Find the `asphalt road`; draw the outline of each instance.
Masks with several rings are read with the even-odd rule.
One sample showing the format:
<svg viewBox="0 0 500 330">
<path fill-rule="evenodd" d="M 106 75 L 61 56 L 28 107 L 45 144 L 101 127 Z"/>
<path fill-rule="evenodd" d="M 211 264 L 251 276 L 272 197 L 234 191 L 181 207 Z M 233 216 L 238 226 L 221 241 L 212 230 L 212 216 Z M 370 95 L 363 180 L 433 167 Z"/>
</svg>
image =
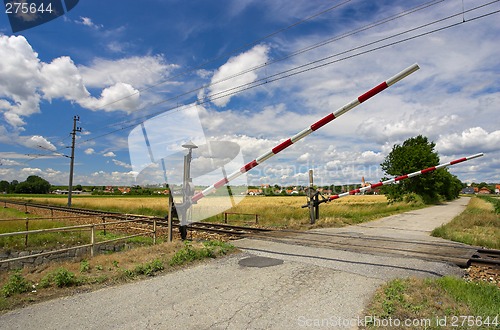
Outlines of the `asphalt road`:
<svg viewBox="0 0 500 330">
<path fill-rule="evenodd" d="M 261 240 L 244 239 L 234 243 L 244 252 L 176 272 L 138 282 L 46 302 L 10 312 L 0 316 L 0 329 L 242 329 L 270 329 L 357 328 L 358 320 L 364 321 L 363 309 L 378 286 L 392 278 L 409 276 L 428 277 L 447 275 L 462 275 L 462 270 L 451 264 L 389 255 L 361 253 L 313 246 L 306 246 Z M 359 231 L 367 235 L 373 233 L 436 240 L 427 236 L 430 230 L 450 220 L 464 209 L 468 199 L 463 198 L 443 206 L 436 206 L 348 228 L 319 230 L 330 233 L 339 230 L 351 232 Z M 244 259 L 255 256 L 273 259 L 253 259 L 240 263 Z M 268 262 L 275 265 L 264 267 Z"/>
</svg>

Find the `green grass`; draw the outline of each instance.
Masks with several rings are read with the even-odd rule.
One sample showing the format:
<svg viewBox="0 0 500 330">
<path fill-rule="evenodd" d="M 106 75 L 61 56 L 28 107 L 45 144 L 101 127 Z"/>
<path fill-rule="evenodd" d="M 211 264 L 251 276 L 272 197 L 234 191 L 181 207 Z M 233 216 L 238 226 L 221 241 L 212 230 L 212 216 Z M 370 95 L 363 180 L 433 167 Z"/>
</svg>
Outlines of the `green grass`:
<svg viewBox="0 0 500 330">
<path fill-rule="evenodd" d="M 471 308 L 472 315 L 483 316 L 483 317 L 500 315 L 500 289 L 491 284 L 476 282 L 474 283 L 452 277 L 443 277 L 436 280 L 437 284 L 448 294 L 452 296 L 457 302 L 463 303 Z"/>
<path fill-rule="evenodd" d="M 180 250 L 176 252 L 172 258 L 169 263 L 170 266 L 178 266 L 195 261 L 196 260 L 201 260 L 207 258 L 214 258 L 218 255 L 223 255 L 233 250 L 234 250 L 234 246 L 224 242 L 216 241 L 209 241 L 203 243 L 204 247 L 196 249 L 192 245 L 189 241 L 186 241 L 184 247 Z"/>
<path fill-rule="evenodd" d="M 24 235 L 12 236 L 0 238 L 0 249 L 19 250 L 45 248 L 49 249 L 63 245 L 69 246 L 76 245 L 89 241 L 90 236 L 89 232 L 76 231 L 72 232 L 46 233 L 29 234 L 26 247 L 26 238 Z M 32 230 L 49 229 L 67 226 L 69 224 L 63 221 L 37 220 L 36 216 L 12 209 L 4 208 L 0 208 L 0 219 L 5 220 L 0 222 L 0 233 L 6 233 L 26 231 L 26 220 L 16 220 L 23 218 L 28 220 L 28 230 Z"/>
<path fill-rule="evenodd" d="M 500 197 L 481 196 L 480 196 L 480 198 L 481 198 L 486 201 L 490 203 L 494 206 L 494 209 L 496 214 L 500 214 Z"/>
<path fill-rule="evenodd" d="M 500 249 L 500 215 L 496 213 L 492 204 L 487 201 L 477 197 L 473 197 L 466 210 L 456 217 L 449 223 L 437 228 L 432 232 L 432 236 L 440 237 L 451 240 L 471 245 L 496 249 Z"/>
<path fill-rule="evenodd" d="M 439 320 L 447 319 L 448 325 L 447 329 L 469 329 L 473 327 L 464 322 L 462 316 L 470 316 L 475 320 L 497 320 L 500 329 L 500 289 L 493 284 L 470 282 L 453 277 L 444 277 L 436 279 L 396 279 L 389 282 L 379 288 L 370 304 L 365 311 L 365 315 L 372 321 L 366 323 L 367 329 L 380 328 L 376 320 L 398 320 L 402 322 L 406 320 L 426 320 L 428 329 L 440 329 Z M 422 329 L 422 323 L 418 326 L 393 327 L 395 329 Z M 456 327 L 451 326 L 452 319 L 456 321 Z"/>
<path fill-rule="evenodd" d="M 90 243 L 90 228 L 74 231 L 55 232 L 43 233 L 36 233 L 28 235 L 27 244 L 25 235 L 19 235 L 0 238 L 0 249 L 5 250 L 15 250 L 13 251 L 40 249 L 53 249 L 57 248 L 81 245 Z M 71 226 L 75 225 L 69 221 L 55 221 L 44 219 L 37 219 L 37 216 L 8 208 L 0 208 L 0 218 L 6 221 L 0 221 L 0 233 L 9 233 L 26 231 L 26 219 L 28 219 L 28 230 L 50 229 Z M 108 229 L 105 236 L 102 230 L 96 232 L 96 242 L 101 242 L 107 240 L 120 238 L 126 235 L 112 231 Z M 128 243 L 140 246 L 153 244 L 153 238 L 144 236 L 137 236 L 124 241 Z"/>
</svg>

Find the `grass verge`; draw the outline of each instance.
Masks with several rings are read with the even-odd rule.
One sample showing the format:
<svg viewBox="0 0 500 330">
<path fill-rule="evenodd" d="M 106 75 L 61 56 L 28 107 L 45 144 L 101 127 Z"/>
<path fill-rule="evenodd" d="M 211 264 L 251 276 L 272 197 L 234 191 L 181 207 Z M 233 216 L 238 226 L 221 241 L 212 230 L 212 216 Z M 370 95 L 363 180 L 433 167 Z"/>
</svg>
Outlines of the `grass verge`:
<svg viewBox="0 0 500 330">
<path fill-rule="evenodd" d="M 90 243 L 91 239 L 90 228 L 84 230 L 80 229 L 72 231 L 63 231 L 39 233 L 35 233 L 28 235 L 19 235 L 0 238 L 0 251 L 47 250 L 81 245 Z M 37 215 L 25 213 L 14 209 L 4 208 L 0 208 L 0 233 L 8 233 L 38 230 L 49 229 L 54 229 L 64 227 L 77 225 L 69 220 L 64 221 L 56 220 L 39 219 Z M 108 231 L 96 230 L 95 242 L 101 242 L 121 238 L 127 236 L 127 233 L 119 230 L 114 230 L 108 226 Z M 128 245 L 151 245 L 153 241 L 152 237 L 143 236 L 139 236 L 122 240 Z"/>
<path fill-rule="evenodd" d="M 500 328 L 500 290 L 494 285 L 485 283 L 469 282 L 453 277 L 443 277 L 436 279 L 394 279 L 378 289 L 372 301 L 365 311 L 365 325 L 367 329 L 383 328 L 390 324 L 390 329 L 489 329 Z"/>
<path fill-rule="evenodd" d="M 493 204 L 487 200 L 477 197 L 473 197 L 467 206 L 466 210 L 456 217 L 450 222 L 437 228 L 432 232 L 432 236 L 441 237 L 447 239 L 472 245 L 496 249 L 500 249 L 500 214 L 497 213 Z"/>
<path fill-rule="evenodd" d="M 194 262 L 208 258 L 214 258 L 234 252 L 236 247 L 228 243 L 220 241 L 206 241 L 204 242 L 183 242 L 164 243 L 152 246 L 135 248 L 131 250 L 104 255 L 99 255 L 89 260 L 83 260 L 76 262 L 67 262 L 53 263 L 32 268 L 26 268 L 9 272 L 0 272 L 0 313 L 9 310 L 25 306 L 29 304 L 72 294 L 91 291 L 104 287 L 133 281 L 150 276 L 167 273 Z"/>
</svg>

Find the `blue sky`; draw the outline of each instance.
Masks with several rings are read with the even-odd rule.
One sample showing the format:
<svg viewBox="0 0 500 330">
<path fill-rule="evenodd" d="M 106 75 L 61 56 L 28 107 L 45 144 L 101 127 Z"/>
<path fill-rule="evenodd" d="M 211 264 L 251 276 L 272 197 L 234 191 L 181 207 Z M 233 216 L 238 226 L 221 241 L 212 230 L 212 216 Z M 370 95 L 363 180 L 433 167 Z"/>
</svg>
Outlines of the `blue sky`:
<svg viewBox="0 0 500 330">
<path fill-rule="evenodd" d="M 69 173 L 69 149 L 73 116 L 80 116 L 75 155 L 75 185 L 131 185 L 142 167 L 131 160 L 131 142 L 142 121 L 153 120 L 154 141 L 173 141 L 180 116 L 196 113 L 189 138 L 234 143 L 241 147 L 238 156 L 221 156 L 222 162 L 238 168 L 412 64 L 419 63 L 420 70 L 309 136 L 248 173 L 249 184 L 307 185 L 307 169 L 314 168 L 317 184 L 340 184 L 360 182 L 362 176 L 374 183 L 384 176 L 379 165 L 395 144 L 420 134 L 435 142 L 442 162 L 481 152 L 486 153 L 484 157 L 450 168 L 464 182 L 500 182 L 499 59 L 500 14 L 500 3 L 496 2 L 476 10 L 468 11 L 488 1 L 335 1 L 301 0 L 123 1 L 82 1 L 69 13 L 43 25 L 13 34 L 6 15 L 0 15 L 0 180 L 24 180 L 30 175 L 39 175 L 53 184 L 67 184 Z M 266 77 L 284 77 L 221 99 L 210 96 L 245 85 L 266 81 Z M 325 58 L 319 64 L 333 63 L 287 77 L 279 74 Z M 150 175 L 147 182 L 161 182 L 162 176 Z M 202 167 L 207 158 L 200 154 L 197 160 Z M 174 167 L 167 164 L 169 175 L 175 175 Z M 212 184 L 207 176 L 201 184 Z"/>
</svg>

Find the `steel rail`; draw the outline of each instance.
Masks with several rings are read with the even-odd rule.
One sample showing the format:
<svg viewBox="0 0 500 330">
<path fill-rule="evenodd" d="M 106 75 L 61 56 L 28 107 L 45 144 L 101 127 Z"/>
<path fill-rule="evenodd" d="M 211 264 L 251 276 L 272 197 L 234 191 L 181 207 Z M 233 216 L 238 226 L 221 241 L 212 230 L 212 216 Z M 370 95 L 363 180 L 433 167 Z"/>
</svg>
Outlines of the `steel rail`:
<svg viewBox="0 0 500 330">
<path fill-rule="evenodd" d="M 90 214 L 99 217 L 103 216 L 130 221 L 152 222 L 156 220 L 159 226 L 162 227 L 168 225 L 164 218 L 159 217 L 133 214 L 128 214 L 87 209 L 43 204 L 31 203 L 21 201 L 1 199 L 0 203 L 9 203 L 17 205 L 28 206 L 33 208 L 50 209 L 57 211 L 79 214 L 84 214 L 88 216 Z M 254 233 L 260 233 L 270 231 L 270 229 L 236 226 L 224 224 L 220 224 L 197 222 L 193 222 L 187 228 L 198 231 L 213 232 L 223 234 L 237 235 L 239 236 Z M 173 223 L 174 226 L 179 226 L 179 223 Z"/>
</svg>

